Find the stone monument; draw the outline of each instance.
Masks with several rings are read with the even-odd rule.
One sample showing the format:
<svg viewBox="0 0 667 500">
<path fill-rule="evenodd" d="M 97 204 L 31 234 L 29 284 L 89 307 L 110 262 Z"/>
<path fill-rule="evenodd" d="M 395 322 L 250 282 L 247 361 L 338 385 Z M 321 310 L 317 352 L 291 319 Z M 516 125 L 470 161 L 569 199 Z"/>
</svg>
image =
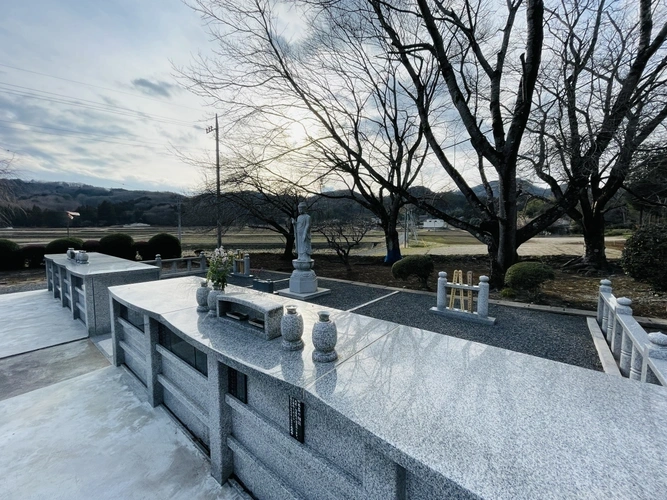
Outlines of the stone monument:
<svg viewBox="0 0 667 500">
<path fill-rule="evenodd" d="M 312 252 L 311 235 L 311 217 L 306 211 L 307 206 L 305 202 L 301 202 L 298 206 L 299 217 L 291 220 L 295 234 L 295 242 L 297 254 L 297 258 L 292 261 L 294 269 L 289 281 L 289 289 L 278 290 L 278 294 L 298 299 L 305 300 L 330 293 L 329 289 L 319 288 L 317 277 L 313 269 L 314 265 L 314 261 L 311 257 Z"/>
</svg>

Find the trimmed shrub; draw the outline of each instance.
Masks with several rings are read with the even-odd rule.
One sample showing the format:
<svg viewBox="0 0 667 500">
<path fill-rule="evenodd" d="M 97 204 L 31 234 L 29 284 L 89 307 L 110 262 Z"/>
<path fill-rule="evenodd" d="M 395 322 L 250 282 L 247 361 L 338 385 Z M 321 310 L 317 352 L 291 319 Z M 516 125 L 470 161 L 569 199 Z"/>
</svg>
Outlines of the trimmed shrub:
<svg viewBox="0 0 667 500">
<path fill-rule="evenodd" d="M 12 241 L 7 239 L 0 239 L 0 270 L 14 270 L 22 268 L 21 263 L 20 249 L 19 245 Z"/>
<path fill-rule="evenodd" d="M 148 241 L 139 241 L 134 243 L 135 257 L 137 253 L 140 255 L 142 260 L 154 260 L 155 255 L 152 251 Z"/>
<path fill-rule="evenodd" d="M 631 237 L 626 241 L 621 260 L 621 264 L 626 274 L 639 281 L 647 282 L 658 291 L 667 291 L 667 225 L 648 225 L 637 229 Z"/>
<path fill-rule="evenodd" d="M 150 238 L 149 243 L 151 255 L 147 260 L 151 260 L 154 259 L 156 254 L 160 254 L 162 259 L 181 258 L 181 244 L 178 239 L 178 238 L 168 233 L 160 233 Z"/>
<path fill-rule="evenodd" d="M 527 262 L 520 262 L 511 266 L 507 271 L 505 277 L 505 285 L 514 290 L 527 291 L 531 293 L 536 293 L 545 281 L 556 279 L 552 268 L 540 262 L 529 261 Z"/>
<path fill-rule="evenodd" d="M 74 248 L 75 250 L 79 250 L 83 249 L 83 240 L 77 238 L 71 237 L 69 238 L 60 238 L 52 241 L 46 245 L 46 254 L 65 254 L 69 248 Z"/>
<path fill-rule="evenodd" d="M 83 244 L 83 249 L 87 252 L 99 252 L 100 250 L 100 245 L 99 240 L 85 240 Z"/>
<path fill-rule="evenodd" d="M 434 264 L 430 256 L 426 255 L 413 255 L 404 257 L 392 265 L 392 276 L 397 279 L 406 280 L 411 276 L 416 275 L 424 289 L 428 287 L 428 279 L 434 270 Z"/>
<path fill-rule="evenodd" d="M 134 260 L 135 256 L 134 243 L 133 239 L 130 235 L 123 233 L 112 233 L 100 239 L 100 252 L 109 255 L 129 260 Z"/>
<path fill-rule="evenodd" d="M 41 267 L 44 257 L 46 253 L 46 246 L 44 245 L 31 244 L 24 246 L 20 249 L 21 261 L 25 267 L 32 268 L 37 268 Z"/>
</svg>

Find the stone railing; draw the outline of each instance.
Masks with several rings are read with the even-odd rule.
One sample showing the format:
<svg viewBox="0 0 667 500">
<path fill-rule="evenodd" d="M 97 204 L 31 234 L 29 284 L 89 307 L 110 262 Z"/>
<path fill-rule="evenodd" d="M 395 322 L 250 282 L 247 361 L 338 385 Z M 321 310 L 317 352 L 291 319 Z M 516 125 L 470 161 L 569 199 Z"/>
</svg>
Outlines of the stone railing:
<svg viewBox="0 0 667 500">
<path fill-rule="evenodd" d="M 489 296 L 489 278 L 486 276 L 480 276 L 480 281 L 478 285 L 470 285 L 447 282 L 447 272 L 439 272 L 436 307 L 429 309 L 433 313 L 445 316 L 451 316 L 464 319 L 489 324 L 495 324 L 495 318 L 488 316 Z M 464 309 L 463 305 L 461 302 L 458 309 L 448 305 L 447 288 L 469 292 L 469 299 L 468 310 Z M 472 311 L 472 293 L 477 293 L 476 311 Z"/>
<path fill-rule="evenodd" d="M 203 253 L 198 256 L 167 259 L 162 259 L 160 254 L 157 254 L 155 260 L 142 261 L 142 263 L 154 265 L 160 269 L 160 278 L 168 277 L 166 278 L 194 275 L 205 275 L 208 269 L 206 257 Z"/>
<path fill-rule="evenodd" d="M 645 382 L 667 386 L 667 335 L 660 332 L 647 333 L 644 328 L 633 318 L 630 299 L 623 297 L 617 299 L 612 293 L 611 281 L 605 279 L 600 282 L 597 313 L 597 322 L 604 335 L 614 357 L 618 363 L 621 374 L 628 378 Z"/>
</svg>

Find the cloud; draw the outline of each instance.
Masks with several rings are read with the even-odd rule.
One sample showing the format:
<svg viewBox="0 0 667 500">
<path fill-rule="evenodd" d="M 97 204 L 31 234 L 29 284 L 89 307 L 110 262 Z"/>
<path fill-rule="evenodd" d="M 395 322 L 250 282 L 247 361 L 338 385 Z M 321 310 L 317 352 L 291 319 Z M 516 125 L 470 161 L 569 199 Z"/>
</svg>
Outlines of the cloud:
<svg viewBox="0 0 667 500">
<path fill-rule="evenodd" d="M 153 82 L 147 79 L 140 78 L 138 79 L 132 80 L 132 86 L 143 93 L 152 96 L 159 96 L 169 98 L 171 98 L 171 91 L 178 89 L 177 85 L 162 81 L 157 81 Z"/>
</svg>

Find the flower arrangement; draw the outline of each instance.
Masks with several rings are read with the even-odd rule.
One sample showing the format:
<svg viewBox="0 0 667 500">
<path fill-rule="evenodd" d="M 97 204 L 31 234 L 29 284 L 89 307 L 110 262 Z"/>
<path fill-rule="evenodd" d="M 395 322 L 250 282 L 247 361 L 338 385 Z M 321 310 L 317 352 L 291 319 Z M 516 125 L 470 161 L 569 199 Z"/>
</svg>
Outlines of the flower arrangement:
<svg viewBox="0 0 667 500">
<path fill-rule="evenodd" d="M 233 252 L 225 252 L 224 247 L 214 249 L 212 256 L 209 259 L 209 266 L 207 274 L 207 280 L 210 280 L 214 286 L 219 286 L 223 291 L 227 283 L 227 279 L 233 266 Z"/>
</svg>

